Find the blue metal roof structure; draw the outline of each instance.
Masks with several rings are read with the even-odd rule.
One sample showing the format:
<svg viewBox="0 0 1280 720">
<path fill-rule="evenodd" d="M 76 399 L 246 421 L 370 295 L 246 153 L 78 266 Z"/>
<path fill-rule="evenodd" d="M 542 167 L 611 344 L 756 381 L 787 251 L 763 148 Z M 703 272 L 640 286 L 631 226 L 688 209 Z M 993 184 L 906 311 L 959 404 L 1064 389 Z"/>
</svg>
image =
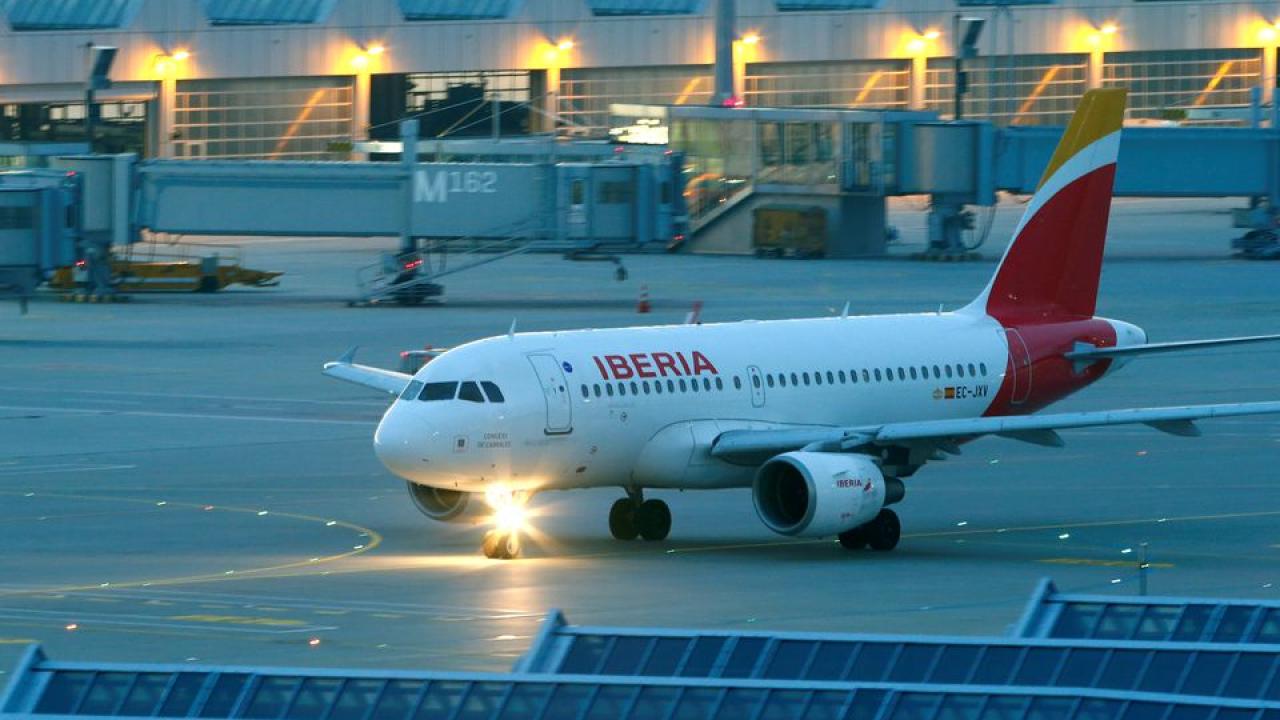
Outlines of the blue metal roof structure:
<svg viewBox="0 0 1280 720">
<path fill-rule="evenodd" d="M 211 24 L 219 26 L 228 25 L 256 25 L 311 24 L 322 23 L 327 19 L 336 4 L 336 0 L 200 0 L 201 9 Z"/>
<path fill-rule="evenodd" d="M 397 0 L 401 13 L 407 21 L 454 20 L 498 19 L 510 17 L 518 11 L 522 5 L 522 0 Z"/>
<path fill-rule="evenodd" d="M 518 668 L 527 672 L 577 675 L 721 678 L 826 682 L 1039 687 L 1097 689 L 1280 701 L 1280 645 L 1252 646 L 1182 643 L 1113 642 L 1086 640 L 897 637 L 861 635 L 755 633 L 574 627 L 554 613 Z"/>
<path fill-rule="evenodd" d="M 593 15 L 600 16 L 675 15 L 702 14 L 706 4 L 705 0 L 585 0 Z"/>
<path fill-rule="evenodd" d="M 0 5 L 0 10 L 6 14 L 9 25 L 15 31 L 77 30 L 86 29 L 106 29 L 127 27 L 141 8 L 143 0 L 4 0 Z"/>
<path fill-rule="evenodd" d="M 1093 720 L 1280 720 L 1280 703 L 1230 700 L 1096 690 L 1070 691 L 1048 688 L 844 683 L 695 678 L 557 676 L 530 674 L 367 672 L 251 668 L 51 663 L 33 646 L 6 695 L 0 698 L 0 719 L 74 717 L 177 717 L 325 720 L 399 720 L 517 718 L 645 719 L 757 718 L 775 720 Z"/>
<path fill-rule="evenodd" d="M 1015 634 L 1024 638 L 1066 638 L 1113 640 L 1137 640 L 1153 642 L 1206 642 L 1224 644 L 1280 644 L 1280 602 L 1159 597 L 1124 597 L 1101 595 L 1063 594 L 1046 578 L 1034 593 Z"/>
</svg>

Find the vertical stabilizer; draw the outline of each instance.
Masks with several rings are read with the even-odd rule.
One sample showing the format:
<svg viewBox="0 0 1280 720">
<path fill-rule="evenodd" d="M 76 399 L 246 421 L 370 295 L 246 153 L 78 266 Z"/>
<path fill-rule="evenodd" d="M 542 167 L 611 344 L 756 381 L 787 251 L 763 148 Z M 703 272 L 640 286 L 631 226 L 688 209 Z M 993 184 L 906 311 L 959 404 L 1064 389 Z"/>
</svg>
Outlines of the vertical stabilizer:
<svg viewBox="0 0 1280 720">
<path fill-rule="evenodd" d="M 1127 92 L 1123 88 L 1087 91 L 1057 147 L 1015 231 L 1014 236 L 990 284 L 966 310 L 984 312 L 1006 325 L 1094 317 L 1095 307 Z"/>
</svg>

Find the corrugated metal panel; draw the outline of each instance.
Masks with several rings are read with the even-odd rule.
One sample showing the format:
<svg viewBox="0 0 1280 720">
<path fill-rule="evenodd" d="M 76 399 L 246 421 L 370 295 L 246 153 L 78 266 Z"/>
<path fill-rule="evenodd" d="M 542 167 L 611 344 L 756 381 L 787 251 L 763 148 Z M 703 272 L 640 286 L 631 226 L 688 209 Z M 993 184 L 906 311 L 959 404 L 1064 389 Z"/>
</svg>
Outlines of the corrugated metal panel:
<svg viewBox="0 0 1280 720">
<path fill-rule="evenodd" d="M 143 0 L 9 0 L 0 7 L 5 11 L 10 27 L 15 31 L 34 31 L 47 30 L 124 28 L 130 24 L 140 8 Z"/>
<path fill-rule="evenodd" d="M 783 12 L 796 11 L 834 11 L 879 8 L 882 0 L 775 0 L 775 5 L 778 10 Z"/>
<path fill-rule="evenodd" d="M 411 21 L 494 19 L 508 18 L 517 12 L 522 4 L 522 0 L 397 0 L 404 18 Z"/>
<path fill-rule="evenodd" d="M 336 0 L 201 0 L 201 7 L 208 20 L 214 25 L 266 25 L 289 24 L 312 24 L 324 22 L 333 10 Z"/>
<path fill-rule="evenodd" d="M 585 0 L 593 15 L 604 16 L 667 15 L 678 15 L 701 14 L 705 6 L 705 0 Z"/>
</svg>

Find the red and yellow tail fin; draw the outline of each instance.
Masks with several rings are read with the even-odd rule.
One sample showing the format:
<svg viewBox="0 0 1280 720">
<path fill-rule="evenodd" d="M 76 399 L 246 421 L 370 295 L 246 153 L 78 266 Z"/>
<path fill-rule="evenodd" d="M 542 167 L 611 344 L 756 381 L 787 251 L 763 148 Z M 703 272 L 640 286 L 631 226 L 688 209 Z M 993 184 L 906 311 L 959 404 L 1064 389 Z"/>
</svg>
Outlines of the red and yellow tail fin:
<svg viewBox="0 0 1280 720">
<path fill-rule="evenodd" d="M 1046 168 L 993 280 L 970 308 L 983 311 L 1007 325 L 1090 317 L 1094 314 L 1127 93 L 1123 88 L 1087 91 Z"/>
</svg>

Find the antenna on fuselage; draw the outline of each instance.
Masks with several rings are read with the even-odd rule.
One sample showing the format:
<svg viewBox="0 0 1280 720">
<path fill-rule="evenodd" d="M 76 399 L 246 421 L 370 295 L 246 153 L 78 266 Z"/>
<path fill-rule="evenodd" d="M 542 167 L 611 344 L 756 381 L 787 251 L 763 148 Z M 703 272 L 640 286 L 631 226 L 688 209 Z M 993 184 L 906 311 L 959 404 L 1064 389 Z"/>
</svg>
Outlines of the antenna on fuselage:
<svg viewBox="0 0 1280 720">
<path fill-rule="evenodd" d="M 517 318 L 513 318 L 507 334 L 509 339 L 514 339 L 514 335 L 516 331 L 517 323 Z"/>
<path fill-rule="evenodd" d="M 850 302 L 847 300 L 840 315 L 841 319 L 847 319 L 849 316 L 850 306 Z"/>
</svg>

